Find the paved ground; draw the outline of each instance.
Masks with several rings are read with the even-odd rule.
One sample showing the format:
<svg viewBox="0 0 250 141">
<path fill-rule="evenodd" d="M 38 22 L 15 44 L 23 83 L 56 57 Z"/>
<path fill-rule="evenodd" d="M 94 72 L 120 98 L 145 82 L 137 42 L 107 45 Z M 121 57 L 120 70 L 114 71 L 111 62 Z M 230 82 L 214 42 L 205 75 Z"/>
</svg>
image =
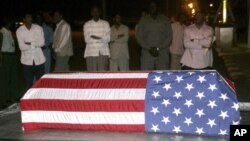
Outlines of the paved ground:
<svg viewBox="0 0 250 141">
<path fill-rule="evenodd" d="M 74 141 L 78 140 L 85 141 L 108 141 L 112 140 L 117 141 L 160 141 L 164 140 L 181 141 L 191 141 L 195 140 L 202 141 L 225 141 L 229 140 L 228 137 L 211 137 L 203 136 L 167 134 L 150 134 L 134 132 L 116 132 L 94 131 L 70 130 L 49 130 L 49 129 L 30 132 L 23 132 L 21 128 L 21 124 L 20 113 L 18 112 L 0 118 L 0 141 L 5 140 L 34 141 L 46 141 L 51 140 L 58 141 L 69 140 Z M 235 83 L 237 89 L 237 93 L 239 101 L 244 102 L 250 102 L 249 90 L 250 88 L 250 60 L 250 51 L 247 49 L 234 47 L 232 50 L 225 52 L 218 48 L 214 51 L 215 57 L 215 68 L 224 76 L 233 80 Z M 70 62 L 70 66 L 72 71 L 85 71 L 86 66 L 83 57 L 84 46 L 82 32 L 73 32 L 74 51 L 75 55 L 71 58 Z M 139 70 L 139 48 L 133 36 L 129 39 L 130 51 L 130 70 Z M 242 120 L 242 124 L 250 124 L 250 112 L 241 111 Z M 22 76 L 20 76 L 20 80 L 22 81 Z M 131 35 L 133 35 L 133 31 L 131 31 Z M 22 83 L 20 85 L 22 91 Z M 21 75 L 21 68 L 20 73 Z"/>
</svg>

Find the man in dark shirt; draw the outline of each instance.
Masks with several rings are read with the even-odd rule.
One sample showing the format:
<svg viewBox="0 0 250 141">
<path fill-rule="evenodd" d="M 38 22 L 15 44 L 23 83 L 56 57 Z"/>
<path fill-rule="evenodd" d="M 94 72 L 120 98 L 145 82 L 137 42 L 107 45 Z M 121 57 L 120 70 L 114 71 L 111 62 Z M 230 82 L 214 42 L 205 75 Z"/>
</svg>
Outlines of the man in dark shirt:
<svg viewBox="0 0 250 141">
<path fill-rule="evenodd" d="M 136 36 L 137 40 L 142 48 L 141 55 L 141 69 L 144 70 L 165 70 L 169 69 L 169 46 L 172 39 L 172 32 L 171 25 L 169 19 L 165 16 L 159 13 L 158 10 L 157 3 L 154 1 L 152 1 L 149 6 L 149 14 L 141 18 L 137 28 L 137 34 Z"/>
</svg>

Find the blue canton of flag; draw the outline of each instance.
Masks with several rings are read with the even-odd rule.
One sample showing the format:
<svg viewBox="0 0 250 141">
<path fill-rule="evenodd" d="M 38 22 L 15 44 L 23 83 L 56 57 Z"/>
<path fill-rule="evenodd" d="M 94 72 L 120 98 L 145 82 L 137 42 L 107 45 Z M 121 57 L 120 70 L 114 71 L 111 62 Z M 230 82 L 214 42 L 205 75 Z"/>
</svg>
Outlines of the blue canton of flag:
<svg viewBox="0 0 250 141">
<path fill-rule="evenodd" d="M 230 125 L 235 125 L 240 123 L 240 117 L 239 104 L 237 100 L 235 92 L 217 71 L 170 71 L 168 72 L 151 72 L 148 77 L 147 83 L 145 105 L 145 128 L 146 132 L 156 132 L 179 133 L 183 133 L 203 135 L 228 135 L 229 131 Z"/>
</svg>

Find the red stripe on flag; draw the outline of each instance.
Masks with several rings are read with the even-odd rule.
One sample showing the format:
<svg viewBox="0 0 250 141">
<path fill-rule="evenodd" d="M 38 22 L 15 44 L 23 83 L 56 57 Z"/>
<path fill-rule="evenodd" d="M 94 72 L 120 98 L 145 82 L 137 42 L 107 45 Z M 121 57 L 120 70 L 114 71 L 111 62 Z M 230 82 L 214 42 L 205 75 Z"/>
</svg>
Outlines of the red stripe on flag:
<svg viewBox="0 0 250 141">
<path fill-rule="evenodd" d="M 144 123 L 142 126 L 141 124 L 137 125 L 123 125 L 105 124 L 74 124 L 56 123 L 23 123 L 24 130 L 27 131 L 35 130 L 43 128 L 48 128 L 65 129 L 76 129 L 93 130 L 98 130 L 121 131 L 129 131 L 144 132 Z"/>
<path fill-rule="evenodd" d="M 144 111 L 144 100 L 60 100 L 40 99 L 22 99 L 20 103 L 21 110 L 24 111 L 38 110 L 51 111 L 70 111 L 79 112 L 77 111 L 84 112 L 95 112 L 99 111 L 112 112 L 139 112 Z"/>
<path fill-rule="evenodd" d="M 80 89 L 89 88 L 107 88 L 105 89 L 112 88 L 145 88 L 146 86 L 147 79 L 146 78 L 128 79 L 124 78 L 126 79 L 120 78 L 122 79 L 62 79 L 46 78 L 42 78 L 33 85 L 33 88 L 60 88 L 64 89 L 71 88 L 71 89 L 76 88 Z"/>
</svg>

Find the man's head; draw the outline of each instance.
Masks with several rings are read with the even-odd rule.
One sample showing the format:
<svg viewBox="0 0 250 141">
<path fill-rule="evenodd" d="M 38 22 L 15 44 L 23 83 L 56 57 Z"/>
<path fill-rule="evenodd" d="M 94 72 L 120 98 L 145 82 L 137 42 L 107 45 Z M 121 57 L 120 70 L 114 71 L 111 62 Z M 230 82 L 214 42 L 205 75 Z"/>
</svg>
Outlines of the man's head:
<svg viewBox="0 0 250 141">
<path fill-rule="evenodd" d="M 114 17 L 114 22 L 116 25 L 120 25 L 122 20 L 121 16 L 118 14 L 117 13 Z"/>
<path fill-rule="evenodd" d="M 93 6 L 91 9 L 91 15 L 94 20 L 97 21 L 99 20 L 101 13 L 101 9 L 97 6 Z"/>
<path fill-rule="evenodd" d="M 54 21 L 56 24 L 60 22 L 63 18 L 63 16 L 61 12 L 59 11 L 55 11 L 54 14 Z"/>
<path fill-rule="evenodd" d="M 8 29 L 11 27 L 12 23 L 12 22 L 9 18 L 5 17 L 3 18 L 0 28 L 2 26 Z"/>
<path fill-rule="evenodd" d="M 153 0 L 154 1 L 151 1 L 149 5 L 148 12 L 150 15 L 157 15 L 158 11 L 158 7 L 157 2 Z"/>
<path fill-rule="evenodd" d="M 24 24 L 27 25 L 31 25 L 33 21 L 32 14 L 28 13 L 26 13 L 25 15 L 24 13 L 23 20 Z"/>
<path fill-rule="evenodd" d="M 198 25 L 202 25 L 204 23 L 205 19 L 205 13 L 201 11 L 200 11 L 196 13 L 195 18 L 195 24 Z"/>
<path fill-rule="evenodd" d="M 37 25 L 42 25 L 43 23 L 43 18 L 41 13 L 37 13 L 35 16 L 35 23 L 39 24 Z"/>
</svg>

